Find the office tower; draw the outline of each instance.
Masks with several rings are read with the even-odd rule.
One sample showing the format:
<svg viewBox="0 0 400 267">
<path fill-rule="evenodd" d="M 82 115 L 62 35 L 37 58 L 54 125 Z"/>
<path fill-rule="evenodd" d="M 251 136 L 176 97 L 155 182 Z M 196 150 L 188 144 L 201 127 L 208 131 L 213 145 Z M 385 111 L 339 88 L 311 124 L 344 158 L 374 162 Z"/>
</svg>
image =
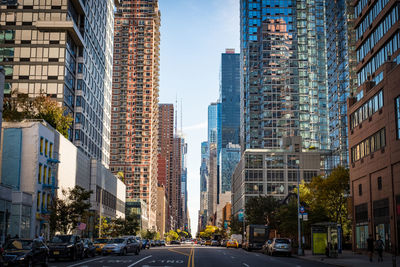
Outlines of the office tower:
<svg viewBox="0 0 400 267">
<path fill-rule="evenodd" d="M 209 149 L 208 142 L 206 141 L 201 143 L 201 155 L 200 178 L 200 207 L 198 221 L 198 228 L 201 232 L 204 229 L 207 223 L 207 219 L 208 199 L 208 193 L 207 189 L 208 179 L 209 174 L 208 171 Z"/>
<path fill-rule="evenodd" d="M 170 228 L 170 203 L 172 203 L 172 194 L 168 193 L 172 191 L 173 181 L 172 177 L 173 173 L 173 147 L 174 125 L 174 108 L 173 104 L 159 104 L 159 143 L 158 166 L 158 183 L 164 185 L 167 200 L 166 225 L 165 227 L 168 231 Z"/>
<path fill-rule="evenodd" d="M 355 44 L 354 18 L 353 11 L 349 4 L 350 0 L 325 1 L 326 44 L 327 70 L 328 102 L 329 116 L 329 128 L 330 148 L 332 155 L 328 157 L 327 168 L 332 169 L 339 165 L 348 167 L 348 132 L 347 127 L 348 123 L 347 116 L 347 99 L 355 90 L 357 86 L 356 82 L 355 67 L 356 62 L 354 46 Z"/>
<path fill-rule="evenodd" d="M 180 136 L 176 135 L 174 136 L 173 159 L 173 174 L 172 189 L 171 193 L 172 195 L 171 200 L 172 198 L 172 203 L 170 203 L 171 207 L 171 229 L 181 229 L 182 225 L 182 200 L 181 193 L 182 187 L 181 183 L 182 175 L 182 140 Z"/>
<path fill-rule="evenodd" d="M 69 131 L 69 139 L 87 155 L 100 160 L 105 166 L 109 164 L 111 86 L 112 78 L 114 1 L 109 0 L 105 1 L 90 0 L 86 1 L 61 1 L 57 0 L 45 2 L 31 1 L 5 1 L 1 2 L 0 35 L 0 64 L 5 68 L 5 97 L 16 97 L 23 95 L 34 97 L 41 95 L 48 96 L 58 101 L 74 119 L 73 125 Z"/>
<path fill-rule="evenodd" d="M 207 209 L 208 221 L 210 221 L 212 225 L 216 225 L 217 198 L 218 190 L 218 182 L 217 175 L 218 171 L 217 166 L 217 146 L 214 142 L 209 145 L 209 159 L 208 170 L 209 174 L 207 186 L 208 200 L 207 199 L 208 205 Z"/>
<path fill-rule="evenodd" d="M 225 148 L 228 143 L 239 144 L 240 118 L 240 53 L 235 53 L 235 49 L 226 49 L 226 52 L 221 54 L 221 64 L 220 87 L 221 118 L 220 120 L 221 126 L 221 148 Z"/>
<path fill-rule="evenodd" d="M 182 215 L 178 216 L 182 218 L 182 230 L 188 231 L 187 230 L 189 226 L 188 217 L 187 196 L 187 144 L 185 140 L 185 138 L 182 133 L 180 136 L 181 142 L 181 206 L 181 214 Z"/>
<path fill-rule="evenodd" d="M 157 174 L 158 134 L 158 124 L 159 62 L 160 26 L 160 14 L 157 0 L 129 0 L 122 2 L 115 15 L 114 54 L 112 118 L 112 124 L 111 169 L 114 173 L 123 172 L 127 186 L 127 203 L 144 201 L 147 205 L 148 222 L 143 228 L 156 228 Z"/>
<path fill-rule="evenodd" d="M 217 128 L 218 124 L 217 123 L 218 107 L 218 103 L 211 103 L 208 107 L 208 142 L 209 144 L 213 143 L 217 143 L 217 136 L 218 132 Z"/>
<path fill-rule="evenodd" d="M 352 2 L 354 10 L 355 20 L 354 27 L 356 34 L 355 50 L 357 55 L 356 69 L 358 86 L 355 93 L 348 100 L 349 131 L 350 177 L 350 188 L 353 204 L 353 243 L 356 249 L 367 249 L 366 238 L 370 233 L 374 238 L 381 236 L 385 246 L 385 251 L 399 253 L 400 243 L 400 152 L 400 93 L 399 89 L 400 81 L 400 60 L 399 1 L 380 0 L 374 1 L 359 0 Z"/>
<path fill-rule="evenodd" d="M 324 0 L 309 1 L 305 0 L 259 1 L 241 0 L 240 5 L 241 27 L 241 127 L 241 151 L 252 148 L 279 148 L 281 138 L 288 136 L 301 136 L 304 148 L 328 149 L 328 127 L 327 104 L 324 17 Z"/>
</svg>

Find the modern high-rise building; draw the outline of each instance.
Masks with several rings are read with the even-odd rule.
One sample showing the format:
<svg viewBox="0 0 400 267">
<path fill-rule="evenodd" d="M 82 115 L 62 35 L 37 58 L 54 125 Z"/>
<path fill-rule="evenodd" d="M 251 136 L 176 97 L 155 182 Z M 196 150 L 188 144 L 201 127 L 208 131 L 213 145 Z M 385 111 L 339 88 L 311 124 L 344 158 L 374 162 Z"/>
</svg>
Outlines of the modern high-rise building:
<svg viewBox="0 0 400 267">
<path fill-rule="evenodd" d="M 327 160 L 327 168 L 332 169 L 339 165 L 348 167 L 348 135 L 347 104 L 346 100 L 355 90 L 357 86 L 357 77 L 355 72 L 356 62 L 354 44 L 355 46 L 355 37 L 353 8 L 351 8 L 349 4 L 352 0 L 337 0 L 333 1 L 325 1 L 326 50 L 327 64 L 327 74 L 329 121 L 329 132 L 331 156 Z"/>
<path fill-rule="evenodd" d="M 182 214 L 182 197 L 181 193 L 182 187 L 181 183 L 182 179 L 182 138 L 176 134 L 174 137 L 173 155 L 174 153 L 173 162 L 173 174 L 172 189 L 170 193 L 172 202 L 170 203 L 171 207 L 170 215 L 171 225 L 171 229 L 181 229 L 183 225 Z"/>
<path fill-rule="evenodd" d="M 386 251 L 399 254 L 400 245 L 400 89 L 400 34 L 399 30 L 400 22 L 400 1 L 381 0 L 371 1 L 359 0 L 352 2 L 355 18 L 354 28 L 356 32 L 355 50 L 357 55 L 356 69 L 358 86 L 355 93 L 348 100 L 349 137 L 350 171 L 350 191 L 353 202 L 353 249 L 367 249 L 366 239 L 370 233 L 376 240 L 380 235 Z"/>
<path fill-rule="evenodd" d="M 187 182 L 187 144 L 185 140 L 185 138 L 182 133 L 180 136 L 181 142 L 181 203 L 182 207 L 181 210 L 182 226 L 182 230 L 188 231 L 189 227 L 188 214 L 188 208 L 187 204 L 188 199 Z"/>
<path fill-rule="evenodd" d="M 235 49 L 226 49 L 226 52 L 221 55 L 220 93 L 219 100 L 221 104 L 220 132 L 221 148 L 225 148 L 228 143 L 239 144 L 240 120 L 240 53 L 235 53 Z"/>
<path fill-rule="evenodd" d="M 113 47 L 114 4 L 119 2 L 110 0 L 104 1 L 93 0 L 83 1 L 66 1 L 54 0 L 45 2 L 9 0 L 1 2 L 0 25 L 0 63 L 5 69 L 5 97 L 17 97 L 23 95 L 34 97 L 41 95 L 48 96 L 58 101 L 74 119 L 73 125 L 69 131 L 69 139 L 87 155 L 100 161 L 107 167 L 109 163 L 109 154 L 111 119 L 111 102 Z"/>
<path fill-rule="evenodd" d="M 305 0 L 260 1 L 246 0 L 240 0 L 241 34 L 241 149 L 279 148 L 281 138 L 287 136 L 301 136 L 303 148 L 327 149 L 329 144 L 328 133 L 328 115 L 326 77 L 325 36 L 324 25 L 324 0 L 309 1 Z"/>
<path fill-rule="evenodd" d="M 217 143 L 218 133 L 218 125 L 217 121 L 218 111 L 218 103 L 211 103 L 208 107 L 208 142 L 209 144 L 214 143 L 216 144 Z"/>
<path fill-rule="evenodd" d="M 217 144 L 213 143 L 211 143 L 209 147 L 209 158 L 208 171 L 209 173 L 207 187 L 207 194 L 208 200 L 207 198 L 208 205 L 207 209 L 208 221 L 210 221 L 212 225 L 216 225 L 216 215 L 217 207 L 218 183 L 218 179 L 217 156 Z"/>
<path fill-rule="evenodd" d="M 173 147 L 174 137 L 174 108 L 173 104 L 159 104 L 159 138 L 158 145 L 159 143 L 158 166 L 158 183 L 164 186 L 167 200 L 167 204 L 166 225 L 165 227 L 168 231 L 170 228 L 170 214 L 169 212 L 171 208 L 170 203 L 172 203 L 172 194 L 168 193 L 173 191 L 173 166 L 174 158 L 173 160 L 174 153 Z"/>
<path fill-rule="evenodd" d="M 139 202 L 143 200 L 147 205 L 148 223 L 142 227 L 151 229 L 156 227 L 157 177 L 158 129 L 159 109 L 158 105 L 159 89 L 159 56 L 160 34 L 160 13 L 157 0 L 127 0 L 122 2 L 115 15 L 113 87 L 111 145 L 111 171 L 115 173 L 124 172 L 127 189 L 127 205 L 131 202 Z"/>
<path fill-rule="evenodd" d="M 208 142 L 206 141 L 201 143 L 201 155 L 200 178 L 200 206 L 198 220 L 198 230 L 202 231 L 205 227 L 207 223 L 207 219 L 208 199 L 208 193 L 207 189 L 208 181 L 209 172 L 208 174 L 209 154 L 209 149 Z"/>
</svg>

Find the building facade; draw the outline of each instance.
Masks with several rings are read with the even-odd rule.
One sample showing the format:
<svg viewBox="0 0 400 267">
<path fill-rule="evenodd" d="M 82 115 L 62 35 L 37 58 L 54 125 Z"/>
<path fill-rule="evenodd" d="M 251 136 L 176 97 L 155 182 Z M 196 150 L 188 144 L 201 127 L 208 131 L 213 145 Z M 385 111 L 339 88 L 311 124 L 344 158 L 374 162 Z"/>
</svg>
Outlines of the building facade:
<svg viewBox="0 0 400 267">
<path fill-rule="evenodd" d="M 174 137 L 174 108 L 173 104 L 159 104 L 159 155 L 158 178 L 159 184 L 163 184 L 166 192 L 167 202 L 167 212 L 166 216 L 165 216 L 167 220 L 166 225 L 166 229 L 169 230 L 170 228 L 170 211 L 172 208 L 171 204 L 172 202 L 172 194 L 169 193 L 173 191 L 173 175 L 174 151 L 173 147 Z"/>
<path fill-rule="evenodd" d="M 399 12 L 399 1 L 389 0 L 370 1 L 353 1 L 355 19 L 357 66 L 356 70 L 358 83 L 357 91 L 348 100 L 350 175 L 351 194 L 353 201 L 353 239 L 354 249 L 366 249 L 366 239 L 370 233 L 376 240 L 380 235 L 385 245 L 385 250 L 399 253 L 400 243 L 400 104 L 400 94 L 399 90 L 400 82 L 400 38 L 398 29 L 400 25 Z"/>
<path fill-rule="evenodd" d="M 166 230 L 166 222 L 168 221 L 166 217 L 168 209 L 167 210 L 168 201 L 167 203 L 166 192 L 164 186 L 160 185 L 162 186 L 158 186 L 157 191 L 157 230 L 160 234 L 161 237 L 164 237 L 164 235 L 167 231 Z"/>
<path fill-rule="evenodd" d="M 175 134 L 174 141 L 174 148 L 173 155 L 174 153 L 173 162 L 173 174 L 172 189 L 171 194 L 172 194 L 171 198 L 172 202 L 170 203 L 171 207 L 170 217 L 171 223 L 171 229 L 181 229 L 183 225 L 182 212 L 182 193 L 181 195 L 182 187 L 181 183 L 182 179 L 182 139 Z"/>
<path fill-rule="evenodd" d="M 326 37 L 327 76 L 328 96 L 330 149 L 332 154 L 327 161 L 327 168 L 332 169 L 339 165 L 348 167 L 348 141 L 347 98 L 353 93 L 357 87 L 357 77 L 355 72 L 356 62 L 354 46 L 355 42 L 354 17 L 353 9 L 349 4 L 351 0 L 338 0 L 334 1 L 325 1 L 325 15 Z"/>
<path fill-rule="evenodd" d="M 101 161 L 107 167 L 109 163 L 110 129 L 111 107 L 111 96 L 114 4 L 113 0 L 101 1 L 96 0 L 82 1 L 68 1 L 56 0 L 47 2 L 24 1 L 6 1 L 1 4 L 0 26 L 0 64 L 5 68 L 5 97 L 16 97 L 21 94 L 32 98 L 41 95 L 48 96 L 58 101 L 74 119 L 73 125 L 69 131 L 69 139 L 87 155 Z"/>
<path fill-rule="evenodd" d="M 114 55 L 112 103 L 111 158 L 111 169 L 113 173 L 123 172 L 127 186 L 127 200 L 135 202 L 142 200 L 147 203 L 148 224 L 142 224 L 144 228 L 156 229 L 157 177 L 158 135 L 158 125 L 159 70 L 160 20 L 160 14 L 157 0 L 128 0 L 122 2 L 115 15 L 114 33 Z"/>
<path fill-rule="evenodd" d="M 305 0 L 262 1 L 240 0 L 241 73 L 241 149 L 264 149 L 279 148 L 281 138 L 287 136 L 302 136 L 303 148 L 327 149 L 329 144 L 328 135 L 328 120 L 326 74 L 325 39 L 324 20 L 324 0 L 309 1 Z"/>
</svg>

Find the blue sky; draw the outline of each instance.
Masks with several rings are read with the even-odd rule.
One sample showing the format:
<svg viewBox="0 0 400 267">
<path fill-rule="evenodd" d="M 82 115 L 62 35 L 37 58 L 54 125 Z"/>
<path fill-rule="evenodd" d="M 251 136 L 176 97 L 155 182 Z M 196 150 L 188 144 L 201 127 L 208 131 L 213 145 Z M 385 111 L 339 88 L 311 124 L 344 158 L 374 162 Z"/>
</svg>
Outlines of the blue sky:
<svg viewBox="0 0 400 267">
<path fill-rule="evenodd" d="M 188 200 L 189 212 L 191 220 L 192 234 L 196 234 L 197 228 L 198 211 L 200 203 L 200 178 L 199 174 L 200 162 L 200 152 L 201 142 L 207 140 L 207 106 L 218 99 L 221 54 L 228 48 L 235 48 L 239 52 L 240 33 L 239 28 L 239 0 L 158 0 L 161 12 L 161 22 L 160 103 L 175 103 L 178 99 L 179 128 L 180 124 L 180 114 L 182 109 L 182 125 L 188 147 L 188 158 L 187 162 L 188 172 Z"/>
</svg>

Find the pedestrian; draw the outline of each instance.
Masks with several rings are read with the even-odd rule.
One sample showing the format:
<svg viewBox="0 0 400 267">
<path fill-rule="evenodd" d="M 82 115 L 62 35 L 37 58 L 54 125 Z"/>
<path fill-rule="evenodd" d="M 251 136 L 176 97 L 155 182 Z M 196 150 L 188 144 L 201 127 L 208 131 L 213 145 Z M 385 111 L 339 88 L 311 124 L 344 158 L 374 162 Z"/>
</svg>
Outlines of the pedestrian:
<svg viewBox="0 0 400 267">
<path fill-rule="evenodd" d="M 381 239 L 381 237 L 379 234 L 378 239 L 376 242 L 376 249 L 378 253 L 378 262 L 383 262 L 383 257 L 384 243 Z"/>
<path fill-rule="evenodd" d="M 370 234 L 367 240 L 367 248 L 370 262 L 374 261 L 373 260 L 374 243 L 374 240 L 371 234 Z"/>
<path fill-rule="evenodd" d="M 39 238 L 40 241 L 44 242 L 44 233 L 42 232 Z"/>
</svg>

